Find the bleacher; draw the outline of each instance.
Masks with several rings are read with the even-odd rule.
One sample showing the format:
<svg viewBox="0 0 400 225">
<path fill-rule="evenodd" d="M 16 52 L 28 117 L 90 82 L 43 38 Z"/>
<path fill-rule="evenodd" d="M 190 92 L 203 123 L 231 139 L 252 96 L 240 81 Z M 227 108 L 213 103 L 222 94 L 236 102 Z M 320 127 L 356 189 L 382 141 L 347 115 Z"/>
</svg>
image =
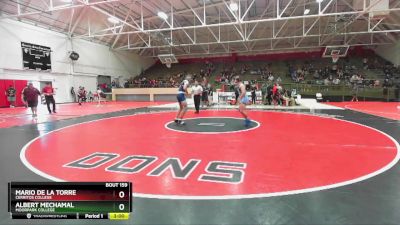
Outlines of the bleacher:
<svg viewBox="0 0 400 225">
<path fill-rule="evenodd" d="M 244 82 L 249 83 L 248 87 L 255 86 L 261 88 L 272 84 L 278 77 L 282 80 L 279 83 L 288 90 L 295 89 L 299 90 L 303 95 L 312 96 L 317 92 L 325 95 L 342 96 L 342 99 L 351 92 L 352 84 L 349 80 L 353 74 L 360 74 L 363 79 L 362 86 L 370 89 L 362 89 L 367 97 L 373 97 L 378 95 L 382 98 L 392 99 L 394 91 L 389 91 L 389 97 L 385 95 L 381 89 L 387 87 L 384 87 L 386 77 L 383 68 L 388 62 L 376 55 L 367 55 L 368 63 L 369 68 L 364 68 L 363 56 L 349 56 L 345 58 L 340 58 L 336 65 L 347 73 L 341 78 L 339 84 L 333 84 L 331 80 L 326 84 L 327 75 L 318 79 L 314 78 L 312 73 L 306 73 L 304 80 L 294 80 L 289 72 L 289 65 L 296 71 L 304 66 L 308 67 L 312 64 L 313 70 L 325 69 L 330 72 L 333 65 L 332 59 L 317 57 L 315 55 L 312 57 L 305 57 L 298 59 L 276 60 L 249 60 L 232 62 L 231 60 L 223 61 L 216 61 L 212 62 L 214 70 L 206 78 L 214 89 L 223 89 L 227 91 L 232 91 L 233 89 L 231 82 L 220 82 L 221 75 L 224 74 L 229 78 L 239 75 Z M 196 78 L 198 81 L 202 81 L 204 75 L 200 75 L 200 70 L 207 71 L 206 60 L 200 62 L 197 60 L 192 63 L 188 62 L 173 64 L 171 69 L 160 63 L 155 64 L 141 75 L 133 79 L 134 81 L 127 87 L 175 87 L 186 77 Z M 271 72 L 274 77 L 274 81 L 267 80 L 268 72 Z M 327 72 L 334 78 L 337 76 L 333 73 Z M 247 68 L 247 70 L 243 73 L 241 68 Z M 379 85 L 374 85 L 378 79 Z M 391 82 L 391 86 L 396 82 Z"/>
<path fill-rule="evenodd" d="M 288 72 L 288 64 L 291 64 L 296 69 L 303 66 L 304 64 L 309 63 L 313 64 L 314 68 L 323 68 L 326 66 L 330 68 L 333 64 L 331 59 L 321 58 L 319 59 L 313 59 L 309 60 L 303 59 L 299 60 L 277 61 L 253 61 L 249 62 L 245 61 L 233 63 L 216 62 L 214 63 L 215 69 L 209 78 L 209 81 L 214 82 L 221 74 L 225 68 L 234 68 L 235 74 L 240 75 L 243 81 L 244 80 L 264 82 L 262 78 L 262 74 L 257 73 L 259 68 L 264 68 L 268 67 L 268 70 L 272 72 L 275 79 L 279 76 L 282 80 L 282 83 L 294 83 Z M 156 79 L 157 80 L 167 80 L 169 78 L 178 74 L 191 75 L 199 75 L 201 69 L 205 69 L 204 63 L 178 64 L 173 64 L 171 68 L 168 68 L 161 64 L 157 64 L 145 71 L 143 76 L 150 80 Z M 382 69 L 364 69 L 362 59 L 361 57 L 353 57 L 355 58 L 340 59 L 338 63 L 339 67 L 345 64 L 355 68 L 355 71 L 363 75 L 365 79 L 378 79 L 382 80 L 385 78 Z M 315 80 L 310 73 L 305 78 L 303 82 L 311 82 Z M 241 73 L 241 68 L 245 66 L 249 68 L 245 73 Z M 215 85 L 219 86 L 218 81 Z"/>
</svg>

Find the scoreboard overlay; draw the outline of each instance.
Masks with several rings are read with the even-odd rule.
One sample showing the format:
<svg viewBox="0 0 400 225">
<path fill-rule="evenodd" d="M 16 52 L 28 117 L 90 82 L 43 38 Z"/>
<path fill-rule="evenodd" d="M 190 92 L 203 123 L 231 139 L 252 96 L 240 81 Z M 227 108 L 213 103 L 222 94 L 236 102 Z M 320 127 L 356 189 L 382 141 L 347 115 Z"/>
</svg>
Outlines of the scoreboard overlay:
<svg viewBox="0 0 400 225">
<path fill-rule="evenodd" d="M 130 212 L 132 212 L 132 182 L 10 182 L 8 185 L 8 209 L 13 219 L 119 219 L 128 219 Z"/>
</svg>

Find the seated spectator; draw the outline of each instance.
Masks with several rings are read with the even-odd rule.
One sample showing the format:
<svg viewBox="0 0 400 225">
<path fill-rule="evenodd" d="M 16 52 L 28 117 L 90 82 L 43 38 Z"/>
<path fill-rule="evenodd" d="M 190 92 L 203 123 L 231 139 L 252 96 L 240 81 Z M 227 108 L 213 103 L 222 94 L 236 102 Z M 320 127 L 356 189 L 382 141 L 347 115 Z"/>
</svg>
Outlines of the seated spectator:
<svg viewBox="0 0 400 225">
<path fill-rule="evenodd" d="M 271 73 L 268 77 L 268 79 L 271 83 L 272 82 L 274 81 L 274 77 Z"/>
<path fill-rule="evenodd" d="M 281 102 L 285 104 L 285 106 L 289 106 L 290 100 L 290 96 L 289 98 L 288 93 L 286 89 L 282 91 L 284 93 L 280 96 L 281 98 Z"/>
<path fill-rule="evenodd" d="M 276 82 L 281 83 L 282 81 L 281 77 L 279 75 L 278 78 L 277 77 Z"/>
<path fill-rule="evenodd" d="M 319 79 L 320 77 L 320 75 L 318 71 L 316 70 L 315 69 L 313 76 L 314 79 Z"/>
<path fill-rule="evenodd" d="M 365 58 L 363 58 L 363 67 L 364 69 L 368 69 L 368 60 L 365 56 Z"/>
<path fill-rule="evenodd" d="M 331 82 L 330 81 L 327 77 L 325 80 L 324 78 L 324 85 L 330 85 Z"/>
<path fill-rule="evenodd" d="M 353 74 L 351 78 L 350 79 L 350 83 L 355 83 L 358 79 L 358 78 L 357 74 Z"/>
<path fill-rule="evenodd" d="M 344 74 L 342 70 L 339 69 L 336 74 L 337 74 L 337 75 L 339 79 L 343 78 L 343 74 Z"/>
<path fill-rule="evenodd" d="M 300 68 L 298 68 L 297 73 L 298 76 L 303 73 L 303 70 Z"/>
<path fill-rule="evenodd" d="M 304 73 L 300 73 L 302 74 L 298 75 L 297 79 L 297 83 L 298 82 L 304 81 L 305 78 Z"/>
<path fill-rule="evenodd" d="M 340 79 L 338 78 L 334 78 L 336 79 L 333 79 L 332 83 L 335 85 L 339 85 L 340 83 Z"/>
<path fill-rule="evenodd" d="M 241 73 L 242 75 L 246 73 L 246 69 L 244 65 L 241 69 Z"/>
<path fill-rule="evenodd" d="M 332 73 L 336 74 L 338 67 L 336 63 L 332 65 L 331 72 Z"/>
</svg>

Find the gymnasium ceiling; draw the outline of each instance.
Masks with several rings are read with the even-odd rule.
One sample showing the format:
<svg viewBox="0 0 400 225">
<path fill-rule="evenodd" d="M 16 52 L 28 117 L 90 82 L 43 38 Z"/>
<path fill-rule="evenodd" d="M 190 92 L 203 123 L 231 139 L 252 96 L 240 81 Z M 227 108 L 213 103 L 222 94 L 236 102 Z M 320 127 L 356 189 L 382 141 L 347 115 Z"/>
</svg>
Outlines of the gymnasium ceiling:
<svg viewBox="0 0 400 225">
<path fill-rule="evenodd" d="M 156 56 L 160 54 L 173 53 L 178 56 L 196 56 L 237 52 L 262 53 L 295 49 L 302 50 L 314 49 L 329 45 L 380 45 L 393 43 L 400 40 L 400 0 L 395 0 L 0 0 L 0 19 L 14 19 L 63 33 L 74 39 L 84 39 L 105 44 L 116 50 L 125 51 L 133 51 L 143 56 Z M 159 11 L 166 14 L 158 16 Z"/>
</svg>

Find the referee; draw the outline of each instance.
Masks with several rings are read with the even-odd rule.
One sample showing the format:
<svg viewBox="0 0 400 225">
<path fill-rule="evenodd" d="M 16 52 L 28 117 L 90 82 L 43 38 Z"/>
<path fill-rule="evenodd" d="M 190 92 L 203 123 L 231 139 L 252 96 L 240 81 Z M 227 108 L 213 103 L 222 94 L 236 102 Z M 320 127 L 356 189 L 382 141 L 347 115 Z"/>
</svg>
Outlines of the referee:
<svg viewBox="0 0 400 225">
<path fill-rule="evenodd" d="M 197 114 L 199 113 L 200 103 L 201 98 L 203 90 L 202 86 L 198 84 L 198 82 L 196 79 L 194 86 L 192 88 L 192 92 L 194 95 L 194 103 L 196 111 L 195 113 Z"/>
</svg>

